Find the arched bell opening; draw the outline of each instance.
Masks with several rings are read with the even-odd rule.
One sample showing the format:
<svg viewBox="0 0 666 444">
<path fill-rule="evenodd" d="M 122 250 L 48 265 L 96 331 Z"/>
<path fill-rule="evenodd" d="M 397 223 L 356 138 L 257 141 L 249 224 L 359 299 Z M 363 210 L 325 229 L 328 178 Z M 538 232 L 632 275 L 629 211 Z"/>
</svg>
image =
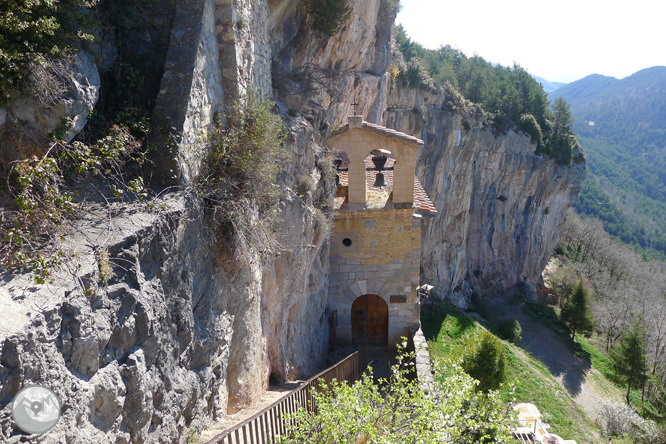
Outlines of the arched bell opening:
<svg viewBox="0 0 666 444">
<path fill-rule="evenodd" d="M 383 149 L 373 149 L 365 159 L 366 169 L 370 175 L 370 186 L 374 188 L 387 188 L 392 182 L 392 174 L 390 181 L 387 177 L 387 171 L 392 170 L 395 163 L 395 158 L 389 150 Z"/>
</svg>

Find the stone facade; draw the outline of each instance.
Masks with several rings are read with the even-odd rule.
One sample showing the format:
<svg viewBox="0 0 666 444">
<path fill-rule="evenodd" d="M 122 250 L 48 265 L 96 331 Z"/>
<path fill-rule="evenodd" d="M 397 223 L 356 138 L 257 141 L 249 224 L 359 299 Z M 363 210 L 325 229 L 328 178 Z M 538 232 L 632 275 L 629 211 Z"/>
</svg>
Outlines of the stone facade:
<svg viewBox="0 0 666 444">
<path fill-rule="evenodd" d="M 351 309 L 352 303 L 359 297 L 366 294 L 379 295 L 387 304 L 389 309 L 388 346 L 394 346 L 402 336 L 408 336 L 410 327 L 418 328 L 420 307 L 416 289 L 419 283 L 421 217 L 414 217 L 413 208 L 406 209 L 351 211 L 337 211 L 331 243 L 331 268 L 329 292 L 332 309 L 337 310 L 338 324 L 336 331 L 337 340 L 347 343 L 352 342 Z M 348 248 L 343 243 L 343 239 L 349 239 L 353 242 Z"/>
<path fill-rule="evenodd" d="M 368 341 L 374 328 L 387 332 L 387 337 L 377 333 L 370 343 L 393 346 L 404 336 L 410 336 L 410 328 L 419 329 L 420 310 L 417 288 L 419 284 L 421 226 L 424 215 L 431 215 L 435 207 L 424 208 L 415 197 L 424 194 L 414 175 L 416 156 L 424 142 L 411 136 L 363 121 L 361 116 L 349 117 L 349 124 L 334 133 L 326 144 L 335 152 L 348 159 L 347 175 L 340 171 L 341 179 L 337 194 L 335 222 L 331 242 L 331 269 L 329 291 L 331 307 L 337 314 L 336 340 L 343 343 Z M 386 186 L 374 187 L 376 175 L 369 156 L 371 152 L 375 155 L 390 155 L 385 167 Z M 372 313 L 368 302 L 353 307 L 353 303 L 365 295 L 377 295 L 387 304 L 388 319 L 383 307 L 376 307 L 382 314 Z"/>
</svg>

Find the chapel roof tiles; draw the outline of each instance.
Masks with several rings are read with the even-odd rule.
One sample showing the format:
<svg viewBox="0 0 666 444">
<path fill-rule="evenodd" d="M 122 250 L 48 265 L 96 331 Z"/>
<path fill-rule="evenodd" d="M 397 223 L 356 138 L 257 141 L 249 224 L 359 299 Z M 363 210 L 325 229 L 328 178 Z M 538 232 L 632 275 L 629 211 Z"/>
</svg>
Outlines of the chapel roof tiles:
<svg viewBox="0 0 666 444">
<path fill-rule="evenodd" d="M 410 135 L 382 126 L 364 121 L 363 120 L 361 128 L 375 133 L 401 141 L 419 147 L 425 146 L 422 140 Z M 331 137 L 334 137 L 347 131 L 350 129 L 350 125 L 347 124 L 332 132 Z"/>
</svg>

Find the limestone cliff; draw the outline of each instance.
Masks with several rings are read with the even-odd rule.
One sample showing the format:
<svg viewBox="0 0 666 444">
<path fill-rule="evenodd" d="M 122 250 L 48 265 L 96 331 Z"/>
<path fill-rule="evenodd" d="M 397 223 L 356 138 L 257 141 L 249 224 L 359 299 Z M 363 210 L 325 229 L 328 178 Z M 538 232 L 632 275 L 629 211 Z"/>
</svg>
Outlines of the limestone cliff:
<svg viewBox="0 0 666 444">
<path fill-rule="evenodd" d="M 525 284 L 528 296 L 535 296 L 534 289 L 548 260 L 562 233 L 567 209 L 577 200 L 586 171 L 585 162 L 574 163 L 570 166 L 559 165 L 547 157 L 534 154 L 536 146 L 527 135 L 509 131 L 505 133 L 492 130 L 484 121 L 485 117 L 481 109 L 467 101 L 454 91 L 444 88 L 437 94 L 411 89 L 398 88 L 389 95 L 386 124 L 399 130 L 422 137 L 426 144 L 417 164 L 417 175 L 438 209 L 438 213 L 425 230 L 422 243 L 422 283 L 433 284 L 435 296 L 449 298 L 462 308 L 468 305 L 472 290 L 495 291 Z"/>
<path fill-rule="evenodd" d="M 33 285 L 30 275 L 3 271 L 0 292 L 0 440 L 15 443 L 25 439 L 10 418 L 9 402 L 27 383 L 51 386 L 66 403 L 57 428 L 31 442 L 103 443 L 184 442 L 187 431 L 201 429 L 222 414 L 257 401 L 271 374 L 287 379 L 310 374 L 322 367 L 326 353 L 329 264 L 329 235 L 317 215 L 329 205 L 334 186 L 326 172 L 324 142 L 333 127 L 345 123 L 355 98 L 364 118 L 422 138 L 427 143 L 418 164 L 419 177 L 440 211 L 424 234 L 424 278 L 445 295 L 468 283 L 479 287 L 506 286 L 535 281 L 561 231 L 564 213 L 577 195 L 585 165 L 562 167 L 534 154 L 528 137 L 514 133 L 496 134 L 483 124 L 483 113 L 451 93 L 425 94 L 393 86 L 389 74 L 391 26 L 395 17 L 392 0 L 352 0 L 353 12 L 339 34 L 328 38 L 314 33 L 301 0 L 176 0 L 146 6 L 150 21 L 106 40 L 108 57 L 96 56 L 99 72 L 108 70 L 116 54 L 131 54 L 157 84 L 149 90 L 157 121 L 169 120 L 172 132 L 154 128 L 151 142 L 156 145 L 154 181 L 171 186 L 148 206 L 93 203 L 73 223 L 63 248 L 71 257 L 47 285 Z M 275 231 L 285 250 L 278 256 L 265 256 L 254 250 L 230 260 L 207 223 L 202 202 L 192 191 L 212 124 L 231 102 L 248 94 L 275 100 L 288 133 L 287 158 L 278 179 L 281 191 L 281 216 Z M 66 112 L 88 110 L 109 83 L 98 84 L 94 68 L 87 83 L 95 89 L 78 105 L 67 101 Z M 5 131 L 21 110 L 0 110 L 0 134 Z M 311 188 L 295 193 L 298 183 L 313 183 Z"/>
</svg>

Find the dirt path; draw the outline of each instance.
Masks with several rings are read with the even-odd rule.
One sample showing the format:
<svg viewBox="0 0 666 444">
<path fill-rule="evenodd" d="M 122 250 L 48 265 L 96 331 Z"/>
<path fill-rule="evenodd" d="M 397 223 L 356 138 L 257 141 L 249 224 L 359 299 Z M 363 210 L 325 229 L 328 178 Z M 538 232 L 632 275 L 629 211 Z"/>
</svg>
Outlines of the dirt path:
<svg viewBox="0 0 666 444">
<path fill-rule="evenodd" d="M 540 320 L 538 315 L 530 310 L 524 303 L 515 297 L 491 297 L 484 300 L 489 319 L 493 322 L 504 319 L 515 319 L 520 322 L 522 329 L 522 340 L 519 345 L 545 364 L 559 384 L 564 388 L 590 419 L 596 419 L 601 400 L 610 396 L 617 397 L 616 393 L 608 394 L 608 388 L 599 386 L 593 375 L 596 371 L 591 368 L 589 361 L 576 355 L 567 334 L 562 331 L 557 331 L 552 328 L 549 320 Z"/>
</svg>

